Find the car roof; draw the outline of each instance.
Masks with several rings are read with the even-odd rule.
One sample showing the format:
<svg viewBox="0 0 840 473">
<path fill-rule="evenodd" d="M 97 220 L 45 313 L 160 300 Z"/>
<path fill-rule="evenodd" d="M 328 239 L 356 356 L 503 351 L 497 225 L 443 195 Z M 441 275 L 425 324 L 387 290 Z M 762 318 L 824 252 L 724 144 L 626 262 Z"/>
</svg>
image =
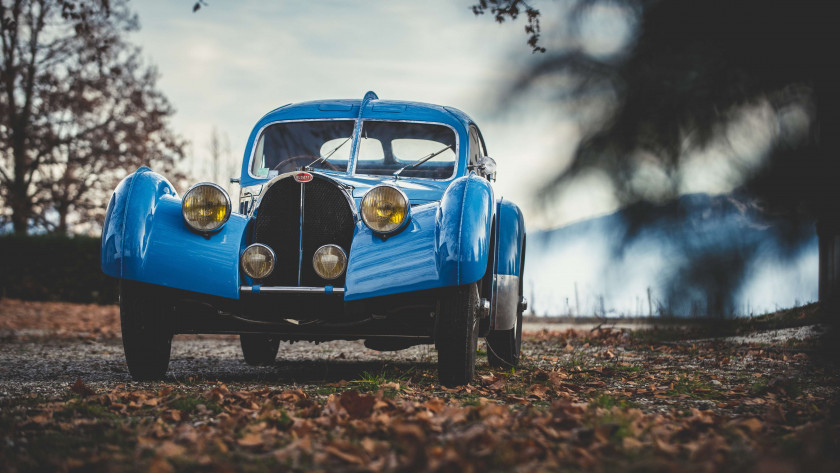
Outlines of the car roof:
<svg viewBox="0 0 840 473">
<path fill-rule="evenodd" d="M 360 107 L 364 106 L 362 119 L 397 120 L 442 123 L 451 126 L 459 136 L 459 140 L 465 144 L 468 140 L 468 128 L 473 122 L 471 118 L 456 108 L 418 102 L 393 100 L 381 100 L 372 92 L 368 92 L 363 99 L 335 99 L 311 101 L 289 104 L 276 108 L 262 117 L 253 128 L 245 148 L 240 178 L 241 186 L 248 186 L 264 183 L 267 179 L 253 178 L 248 171 L 252 150 L 260 130 L 272 123 L 281 121 L 339 119 L 349 119 L 356 120 L 359 116 Z M 459 153 L 466 157 L 466 147 L 462 147 Z"/>
<path fill-rule="evenodd" d="M 280 107 L 269 112 L 260 119 L 257 128 L 276 121 L 293 120 L 332 119 L 356 119 L 359 115 L 359 109 L 364 102 L 365 108 L 362 117 L 366 119 L 401 120 L 446 123 L 453 126 L 459 125 L 466 129 L 472 122 L 469 116 L 455 108 L 419 102 L 395 100 L 384 100 L 376 98 L 367 101 L 358 99 L 335 99 L 311 101 L 289 104 Z"/>
</svg>

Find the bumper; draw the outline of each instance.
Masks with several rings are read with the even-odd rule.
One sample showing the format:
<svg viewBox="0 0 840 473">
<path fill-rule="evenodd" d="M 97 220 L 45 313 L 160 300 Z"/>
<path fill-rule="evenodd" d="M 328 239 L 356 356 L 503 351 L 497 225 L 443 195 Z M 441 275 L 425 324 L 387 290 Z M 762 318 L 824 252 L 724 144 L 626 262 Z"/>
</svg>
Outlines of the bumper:
<svg viewBox="0 0 840 473">
<path fill-rule="evenodd" d="M 322 341 L 339 339 L 408 338 L 420 343 L 431 343 L 433 337 L 435 301 L 437 294 L 430 292 L 403 294 L 355 302 L 346 302 L 343 297 L 343 288 L 334 288 L 331 294 L 323 287 L 240 286 L 242 296 L 236 300 L 186 291 L 168 290 L 165 295 L 171 298 L 173 331 L 177 333 L 267 333 L 283 335 L 284 339 Z"/>
<path fill-rule="evenodd" d="M 244 286 L 240 286 L 240 293 L 263 294 L 340 294 L 344 294 L 345 290 L 344 288 L 336 288 L 331 286 L 321 287 L 300 287 L 278 286 L 261 286 L 257 285 L 251 286 Z"/>
</svg>

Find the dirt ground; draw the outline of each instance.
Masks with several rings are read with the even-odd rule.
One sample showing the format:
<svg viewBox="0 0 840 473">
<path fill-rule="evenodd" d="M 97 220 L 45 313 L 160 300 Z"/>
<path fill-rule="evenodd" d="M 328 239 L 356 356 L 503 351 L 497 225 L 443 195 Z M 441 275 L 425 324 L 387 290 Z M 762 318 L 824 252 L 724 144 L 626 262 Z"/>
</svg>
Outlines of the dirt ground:
<svg viewBox="0 0 840 473">
<path fill-rule="evenodd" d="M 449 390 L 437 384 L 435 349 L 423 346 L 397 352 L 375 352 L 356 342 L 283 344 L 274 366 L 250 367 L 242 359 L 237 336 L 175 336 L 168 378 L 160 382 L 132 383 L 124 363 L 116 307 L 0 300 L 0 471 L 501 471 L 840 471 L 840 370 L 822 338 L 824 329 L 815 306 L 785 312 L 769 322 L 729 324 L 723 329 L 666 326 L 645 328 L 542 326 L 526 331 L 522 363 L 517 369 L 493 369 L 481 355 L 474 384 Z"/>
</svg>

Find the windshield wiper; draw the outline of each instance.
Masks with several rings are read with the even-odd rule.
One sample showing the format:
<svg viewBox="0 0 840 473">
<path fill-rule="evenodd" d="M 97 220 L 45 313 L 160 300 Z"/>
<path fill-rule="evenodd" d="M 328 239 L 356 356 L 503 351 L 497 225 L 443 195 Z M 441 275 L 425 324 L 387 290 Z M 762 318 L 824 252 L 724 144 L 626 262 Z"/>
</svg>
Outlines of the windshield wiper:
<svg viewBox="0 0 840 473">
<path fill-rule="evenodd" d="M 399 174 L 403 172 L 404 170 L 417 167 L 433 158 L 454 146 L 450 144 L 443 148 L 426 156 L 411 164 L 405 166 L 393 173 L 394 178 L 398 178 Z"/>
<path fill-rule="evenodd" d="M 303 168 L 305 170 L 311 170 L 311 167 L 330 158 L 332 155 L 353 137 L 349 137 L 336 147 L 324 156 L 321 156 L 317 159 Z"/>
</svg>

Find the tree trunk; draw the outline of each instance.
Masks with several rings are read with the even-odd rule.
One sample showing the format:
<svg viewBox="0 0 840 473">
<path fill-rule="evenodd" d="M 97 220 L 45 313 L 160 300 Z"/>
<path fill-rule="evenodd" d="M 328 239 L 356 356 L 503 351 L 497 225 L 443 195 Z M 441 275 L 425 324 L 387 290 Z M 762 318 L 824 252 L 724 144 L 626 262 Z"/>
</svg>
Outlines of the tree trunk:
<svg viewBox="0 0 840 473">
<path fill-rule="evenodd" d="M 12 220 L 14 233 L 17 235 L 25 235 L 28 230 L 28 220 L 29 214 L 24 203 L 23 205 L 16 196 L 12 196 L 13 201 L 12 204 Z"/>
<path fill-rule="evenodd" d="M 840 296 L 840 221 L 839 217 L 824 217 L 817 223 L 817 230 L 819 245 L 819 299 L 826 311 L 830 313 L 836 313 Z"/>
<path fill-rule="evenodd" d="M 27 187 L 21 174 L 20 180 L 16 174 L 14 182 L 10 185 L 9 192 L 9 201 L 12 211 L 12 220 L 14 233 L 18 235 L 23 235 L 27 233 L 29 228 L 29 218 L 31 214 L 31 203 L 27 195 Z"/>
</svg>

